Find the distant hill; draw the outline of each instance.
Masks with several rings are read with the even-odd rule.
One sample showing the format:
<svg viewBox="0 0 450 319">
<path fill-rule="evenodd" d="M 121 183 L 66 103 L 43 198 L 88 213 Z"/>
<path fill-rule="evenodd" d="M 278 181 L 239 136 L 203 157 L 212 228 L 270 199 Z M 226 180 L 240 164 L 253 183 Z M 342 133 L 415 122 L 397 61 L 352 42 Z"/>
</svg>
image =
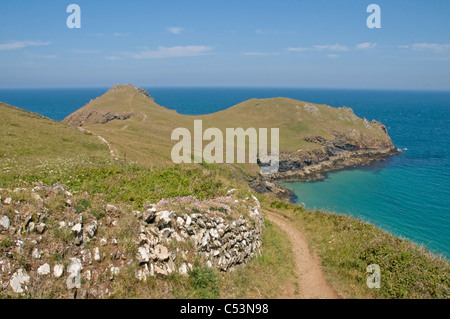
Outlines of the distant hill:
<svg viewBox="0 0 450 319">
<path fill-rule="evenodd" d="M 305 168 L 332 160 L 332 162 L 312 170 L 320 177 L 320 172 L 348 165 L 359 165 L 394 154 L 396 150 L 384 126 L 376 121 L 369 122 L 356 116 L 350 108 L 335 108 L 325 105 L 314 104 L 286 98 L 252 99 L 216 113 L 199 116 L 182 115 L 157 104 L 145 90 L 129 85 L 117 85 L 104 94 L 64 119 L 63 123 L 75 126 L 82 126 L 102 136 L 117 148 L 119 154 L 129 160 L 133 160 L 146 165 L 171 164 L 170 151 L 175 143 L 170 139 L 171 133 L 177 127 L 188 128 L 192 133 L 194 120 L 203 119 L 203 130 L 209 127 L 216 127 L 225 132 L 225 128 L 280 128 L 280 173 L 274 176 L 278 179 L 305 179 Z M 255 165 L 242 165 L 248 174 L 257 176 L 260 168 Z"/>
</svg>

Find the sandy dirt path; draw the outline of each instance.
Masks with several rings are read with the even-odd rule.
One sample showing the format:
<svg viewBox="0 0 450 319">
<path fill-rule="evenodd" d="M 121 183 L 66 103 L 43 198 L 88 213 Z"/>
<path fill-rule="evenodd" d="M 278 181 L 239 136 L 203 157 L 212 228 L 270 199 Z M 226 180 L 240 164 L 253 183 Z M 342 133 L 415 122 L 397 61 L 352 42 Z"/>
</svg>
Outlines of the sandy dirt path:
<svg viewBox="0 0 450 319">
<path fill-rule="evenodd" d="M 287 234 L 292 244 L 292 246 L 298 279 L 298 284 L 300 291 L 298 295 L 288 289 L 282 297 L 287 299 L 291 298 L 308 299 L 335 299 L 340 298 L 339 296 L 329 284 L 326 279 L 322 268 L 318 256 L 310 252 L 306 238 L 300 231 L 288 223 L 290 222 L 280 215 L 267 211 L 266 211 L 268 219 L 283 229 Z"/>
</svg>

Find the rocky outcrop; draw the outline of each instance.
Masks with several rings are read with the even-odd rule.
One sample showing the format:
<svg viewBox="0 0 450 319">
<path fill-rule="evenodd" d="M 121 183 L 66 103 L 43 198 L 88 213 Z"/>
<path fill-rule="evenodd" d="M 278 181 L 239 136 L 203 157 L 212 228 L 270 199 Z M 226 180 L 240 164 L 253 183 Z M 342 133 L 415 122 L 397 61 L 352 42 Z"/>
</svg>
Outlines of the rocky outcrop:
<svg viewBox="0 0 450 319">
<path fill-rule="evenodd" d="M 364 149 L 343 151 L 330 155 L 327 152 L 315 151 L 305 154 L 287 154 L 280 157 L 280 169 L 278 173 L 265 177 L 264 180 L 277 181 L 312 181 L 325 178 L 325 173 L 346 168 L 366 165 L 376 161 L 384 160 L 388 157 L 397 154 L 398 150 L 394 147 L 379 149 Z"/>
<path fill-rule="evenodd" d="M 321 136 L 313 136 L 307 137 L 303 140 L 320 146 L 309 151 L 301 150 L 294 152 L 281 152 L 279 159 L 279 169 L 277 173 L 268 175 L 261 175 L 249 182 L 252 188 L 259 192 L 271 192 L 281 198 L 288 199 L 292 197 L 292 193 L 275 183 L 277 181 L 313 181 L 325 178 L 327 172 L 353 167 L 367 165 L 374 161 L 384 160 L 391 156 L 399 153 L 398 149 L 395 147 L 387 133 L 386 127 L 382 123 L 375 121 L 369 122 L 365 119 L 364 126 L 371 129 L 378 129 L 382 132 L 379 138 L 374 137 L 374 135 L 367 135 L 354 129 L 350 129 L 344 133 L 336 131 L 332 131 L 332 139 L 327 139 Z"/>
<path fill-rule="evenodd" d="M 83 126 L 87 124 L 105 124 L 111 121 L 116 120 L 126 120 L 136 115 L 133 113 L 114 113 L 112 112 L 102 113 L 95 111 L 88 111 L 84 112 L 82 111 L 75 115 L 74 115 L 67 119 L 67 124 L 74 126 Z"/>
</svg>

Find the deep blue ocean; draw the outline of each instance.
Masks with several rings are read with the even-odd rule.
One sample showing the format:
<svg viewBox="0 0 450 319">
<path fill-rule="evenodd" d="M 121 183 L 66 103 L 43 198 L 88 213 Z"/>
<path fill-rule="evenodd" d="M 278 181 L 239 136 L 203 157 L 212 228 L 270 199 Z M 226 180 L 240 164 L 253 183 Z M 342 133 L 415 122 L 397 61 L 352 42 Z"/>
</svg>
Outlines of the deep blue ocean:
<svg viewBox="0 0 450 319">
<path fill-rule="evenodd" d="M 427 247 L 434 252 L 450 258 L 450 92 L 376 91 L 353 90 L 252 88 L 146 88 L 158 104 L 176 110 L 180 113 L 192 115 L 210 113 L 224 109 L 248 99 L 253 98 L 287 97 L 315 103 L 326 104 L 336 107 L 347 106 L 353 108 L 357 115 L 371 120 L 376 119 L 385 124 L 395 144 L 403 153 L 388 160 L 365 167 L 330 173 L 324 181 L 304 183 L 297 182 L 283 184 L 295 192 L 299 202 L 311 209 L 322 209 L 359 218 L 371 222 L 393 234 L 408 238 Z M 93 89 L 0 89 L 0 101 L 35 112 L 56 120 L 62 119 L 94 98 L 103 94 L 107 88 Z"/>
</svg>

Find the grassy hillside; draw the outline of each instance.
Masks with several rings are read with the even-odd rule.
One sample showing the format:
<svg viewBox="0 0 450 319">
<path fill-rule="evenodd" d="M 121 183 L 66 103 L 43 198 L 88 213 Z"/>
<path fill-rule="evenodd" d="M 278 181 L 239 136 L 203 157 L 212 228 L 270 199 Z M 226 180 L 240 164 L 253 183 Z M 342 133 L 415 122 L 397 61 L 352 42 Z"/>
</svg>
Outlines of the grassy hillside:
<svg viewBox="0 0 450 319">
<path fill-rule="evenodd" d="M 343 108 L 339 109 L 324 105 L 320 105 L 284 98 L 260 99 L 252 99 L 217 113 L 200 116 L 191 116 L 181 115 L 176 112 L 157 105 L 152 99 L 140 93 L 137 88 L 130 85 L 118 85 L 66 118 L 63 122 L 72 125 L 82 125 L 106 138 L 118 151 L 121 157 L 147 165 L 171 165 L 170 153 L 175 142 L 170 139 L 173 129 L 179 127 L 188 128 L 193 136 L 193 126 L 194 120 L 203 119 L 203 130 L 209 127 L 218 127 L 225 134 L 226 128 L 280 128 L 280 151 L 285 152 L 307 151 L 322 148 L 318 144 L 305 141 L 305 138 L 319 136 L 327 140 L 331 140 L 336 136 L 344 136 L 349 142 L 364 148 L 385 147 L 392 144 L 390 138 L 379 126 L 371 124 L 364 126 L 364 120 L 355 116 L 351 110 Z M 259 171 L 257 165 L 243 165 L 244 169 L 250 173 L 255 174 Z M 115 119 L 104 122 L 113 116 L 127 118 L 123 120 Z"/>
<path fill-rule="evenodd" d="M 18 180 L 22 176 L 30 176 L 36 174 L 43 176 L 50 176 L 68 169 L 73 166 L 85 163 L 96 163 L 109 161 L 110 157 L 107 146 L 94 136 L 83 134 L 77 129 L 49 119 L 37 114 L 26 111 L 4 104 L 0 102 L 0 116 L 1 120 L 0 129 L 1 142 L 0 155 L 0 171 L 2 184 Z"/>
</svg>

